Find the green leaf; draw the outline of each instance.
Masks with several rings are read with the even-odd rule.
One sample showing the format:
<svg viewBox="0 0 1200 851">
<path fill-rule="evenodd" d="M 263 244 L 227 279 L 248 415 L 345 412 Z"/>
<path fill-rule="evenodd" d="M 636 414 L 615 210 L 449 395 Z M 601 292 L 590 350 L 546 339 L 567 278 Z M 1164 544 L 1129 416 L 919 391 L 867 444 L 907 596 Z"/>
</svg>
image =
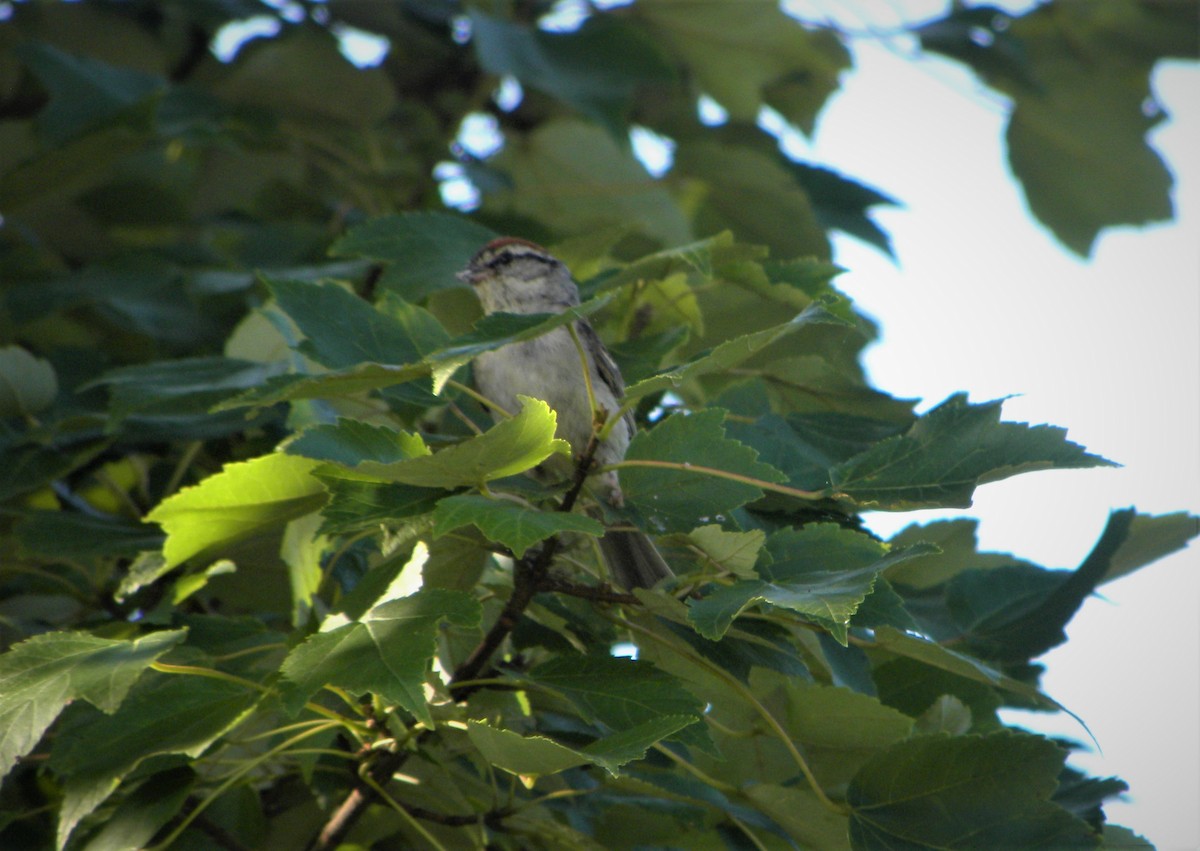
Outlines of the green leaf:
<svg viewBox="0 0 1200 851">
<path fill-rule="evenodd" d="M 190 768 L 173 768 L 146 777 L 121 800 L 117 807 L 106 817 L 100 830 L 89 839 L 83 851 L 126 851 L 130 849 L 147 847 L 153 837 L 168 820 L 179 812 L 195 784 L 195 774 Z"/>
<path fill-rule="evenodd" d="M 722 530 L 719 525 L 710 524 L 694 529 L 688 533 L 688 542 L 703 551 L 706 558 L 714 564 L 719 570 L 731 572 L 740 577 L 747 578 L 753 576 L 753 568 L 766 537 L 762 530 L 752 530 L 745 532 L 731 532 Z"/>
<path fill-rule="evenodd" d="M 922 716 L 929 712 L 942 697 L 953 696 L 970 712 L 973 733 L 997 729 L 1000 725 L 996 712 L 1000 707 L 1001 701 L 996 689 L 974 679 L 970 679 L 910 658 L 900 657 L 876 666 L 872 673 L 880 700 L 914 718 Z"/>
<path fill-rule="evenodd" d="M 757 783 L 750 786 L 743 791 L 753 804 L 786 831 L 787 835 L 805 848 L 818 848 L 824 851 L 849 851 L 846 817 L 833 812 L 812 793 L 795 786 L 787 787 L 770 783 Z"/>
<path fill-rule="evenodd" d="M 851 806 L 850 835 L 854 849 L 978 849 L 1055 847 L 1095 847 L 1096 841 L 1088 825 L 1050 801 L 1066 753 L 1048 739 L 1008 731 L 982 736 L 924 736 L 896 745 L 865 763 L 847 789 L 847 803 Z"/>
<path fill-rule="evenodd" d="M 306 338 L 300 348 L 307 355 L 322 365 L 333 369 L 350 367 L 366 362 L 390 364 L 406 364 L 420 361 L 422 354 L 408 331 L 400 322 L 386 315 L 350 291 L 333 283 L 273 280 L 268 285 L 280 308 L 296 325 Z"/>
<path fill-rule="evenodd" d="M 50 106 L 40 114 L 40 123 L 44 131 L 60 143 L 88 128 L 125 114 L 134 106 L 165 89 L 166 81 L 159 77 L 129 68 L 114 66 L 91 57 L 72 55 L 50 44 L 29 41 L 17 46 L 16 51 L 51 94 Z"/>
<path fill-rule="evenodd" d="M 813 256 L 828 259 L 832 253 L 828 238 L 807 195 L 773 153 L 754 150 L 743 144 L 724 144 L 706 139 L 683 141 L 676 152 L 675 165 L 677 171 L 702 182 L 708 190 L 696 214 L 696 230 L 701 233 L 712 233 L 730 229 L 752 242 L 767 245 L 780 256 L 789 257 Z"/>
<path fill-rule="evenodd" d="M 869 696 L 845 688 L 808 684 L 777 674 L 761 677 L 779 682 L 786 697 L 786 727 L 790 736 L 801 745 L 813 771 L 825 787 L 842 786 L 869 756 L 909 736 L 913 728 L 913 719 Z"/>
<path fill-rule="evenodd" d="M 780 482 L 784 474 L 758 461 L 756 451 L 724 436 L 723 422 L 725 413 L 722 409 L 710 408 L 690 415 L 674 414 L 651 429 L 635 436 L 626 453 L 626 461 L 646 460 L 681 464 L 682 468 L 629 467 L 620 472 L 626 504 L 644 516 L 647 529 L 657 533 L 689 531 L 697 526 L 724 519 L 720 515 L 762 496 L 763 491 L 753 480 L 771 483 Z M 706 474 L 689 466 L 710 468 L 748 478 L 748 483 Z"/>
<path fill-rule="evenodd" d="M 280 114 L 300 119 L 302 123 L 332 124 L 349 132 L 361 132 L 384 120 L 396 107 L 396 92 L 383 68 L 357 68 L 341 53 L 337 40 L 320 28 L 297 27 L 288 29 L 278 37 L 266 39 L 238 59 L 211 87 L 222 100 L 251 111 L 258 110 L 268 115 Z"/>
<path fill-rule="evenodd" d="M 1113 572 L 1113 561 L 1123 551 L 1138 517 L 1132 508 L 1112 513 L 1100 539 L 1081 565 L 1074 572 L 1047 571 L 1031 566 L 1014 566 L 960 573 L 951 580 L 946 589 L 946 603 L 963 640 L 976 656 L 1010 663 L 1023 662 L 1042 654 L 1066 640 L 1065 627 L 1097 585 Z M 1142 515 L 1142 535 L 1148 539 L 1141 555 L 1155 557 L 1166 547 L 1170 551 L 1182 546 L 1181 536 L 1189 531 L 1183 515 L 1171 516 L 1166 523 L 1153 524 L 1155 519 Z M 1152 530 L 1157 525 L 1166 537 L 1158 541 Z M 1194 535 L 1196 519 L 1190 518 Z"/>
<path fill-rule="evenodd" d="M 557 511 L 544 511 L 507 500 L 471 494 L 462 494 L 440 499 L 433 516 L 435 538 L 472 523 L 489 539 L 505 546 L 518 558 L 533 544 L 560 532 L 574 532 L 598 537 L 604 534 L 604 526 L 597 521 L 581 514 Z"/>
<path fill-rule="evenodd" d="M 907 510 L 930 507 L 969 507 L 975 486 L 1033 470 L 1114 466 L 1109 460 L 1087 453 L 1081 446 L 1066 440 L 1064 428 L 1000 421 L 1001 400 L 972 405 L 959 393 L 921 417 L 906 434 L 883 440 L 871 448 L 830 469 L 832 488 L 859 506 L 883 510 Z"/>
<path fill-rule="evenodd" d="M 811 304 L 789 321 L 776 326 L 725 341 L 713 349 L 686 363 L 638 382 L 626 390 L 625 400 L 634 400 L 653 393 L 674 390 L 685 382 L 706 374 L 727 370 L 747 360 L 773 343 L 797 331 L 816 324 L 850 325 L 844 318 L 831 311 L 840 309 L 846 303 L 837 297 L 829 296 Z"/>
<path fill-rule="evenodd" d="M 827 230 L 839 230 L 872 245 L 895 259 L 889 236 L 867 214 L 868 208 L 879 205 L 897 206 L 899 202 L 883 193 L 828 169 L 798 162 L 789 162 L 788 167 L 808 195 L 821 225 Z"/>
<path fill-rule="evenodd" d="M 31 750 L 62 709 L 73 700 L 84 700 L 109 714 L 116 710 L 133 684 L 147 667 L 184 638 L 186 630 L 172 630 L 153 633 L 131 641 L 104 639 L 80 632 L 56 632 L 39 635 L 18 644 L 0 657 L 0 772 L 6 774 L 15 759 Z"/>
<path fill-rule="evenodd" d="M 1108 569 L 1099 582 L 1109 582 L 1184 548 L 1190 540 L 1200 535 L 1200 518 L 1185 512 L 1177 512 L 1159 516 L 1135 514 L 1123 540 L 1108 559 Z"/>
<path fill-rule="evenodd" d="M 551 32 L 490 16 L 477 9 L 470 11 L 473 45 L 482 69 L 496 76 L 512 76 L 526 86 L 549 94 L 604 125 L 616 135 L 626 131 L 624 120 L 639 86 L 668 79 L 672 71 L 644 30 L 611 15 L 592 15 L 577 30 L 565 33 Z"/>
<path fill-rule="evenodd" d="M 616 775 L 619 768 L 629 762 L 643 758 L 649 746 L 681 732 L 699 720 L 693 715 L 677 715 L 673 716 L 659 716 L 632 727 L 601 738 L 579 750 L 590 761 L 604 768 L 612 775 Z"/>
<path fill-rule="evenodd" d="M 805 109 L 791 112 L 787 116 L 809 128 L 826 95 L 837 89 L 838 74 L 850 64 L 846 50 L 820 31 L 807 29 L 773 3 L 734 4 L 661 0 L 641 0 L 631 11 L 636 18 L 645 22 L 656 40 L 668 46 L 687 66 L 699 90 L 710 95 L 736 119 L 751 122 L 756 119 L 767 88 L 791 83 L 791 87 L 771 90 L 780 106 L 803 105 Z M 806 94 L 802 98 L 794 89 L 799 88 Z"/>
<path fill-rule="evenodd" d="M 106 386 L 110 394 L 110 413 L 118 420 L 136 414 L 206 414 L 216 404 L 250 388 L 256 387 L 279 372 L 279 366 L 223 357 L 198 357 L 175 360 L 157 361 L 111 370 L 92 382 L 92 386 Z"/>
<path fill-rule="evenodd" d="M 1107 800 L 1128 791 L 1129 787 L 1125 782 L 1117 778 L 1099 778 L 1089 777 L 1065 765 L 1058 778 L 1058 785 L 1052 797 L 1052 801 L 1088 823 L 1095 830 L 1102 830 L 1105 819 L 1101 805 Z"/>
<path fill-rule="evenodd" d="M 414 362 L 401 364 L 385 363 L 359 363 L 315 375 L 287 375 L 269 379 L 263 386 L 217 406 L 217 410 L 247 406 L 263 406 L 291 400 L 344 396 L 409 382 L 422 377 L 433 376 L 435 392 L 439 392 L 456 371 L 479 354 L 511 343 L 534 338 L 599 310 L 612 300 L 612 294 L 590 300 L 559 314 L 541 314 L 529 315 L 495 314 L 481 318 L 471 332 L 453 340 Z M 396 320 L 405 335 L 411 333 L 405 325 Z"/>
<path fill-rule="evenodd" d="M 517 474 L 533 468 L 554 454 L 571 454 L 570 446 L 563 440 L 555 438 L 556 415 L 544 401 L 520 396 L 523 408 L 513 417 L 500 422 L 484 433 L 431 454 L 386 464 L 372 461 L 361 463 L 355 468 L 358 473 L 381 480 L 428 487 L 454 488 L 464 486 L 478 486 L 488 481 Z"/>
<path fill-rule="evenodd" d="M 329 248 L 333 256 L 364 257 L 389 264 L 379 283 L 410 301 L 417 301 L 438 290 L 463 286 L 456 276 L 478 249 L 499 234 L 467 218 L 446 213 L 409 212 L 372 219 L 352 228 Z"/>
<path fill-rule="evenodd" d="M 93 712 L 70 718 L 51 750 L 50 767 L 64 782 L 64 798 L 59 817 L 58 841 L 61 848 L 81 818 L 92 812 L 115 790 L 119 782 L 145 760 L 158 755 L 179 754 L 196 757 L 241 720 L 260 699 L 261 693 L 244 685 L 203 677 L 155 674 L 138 681 L 116 712 L 109 715 Z"/>
<path fill-rule="evenodd" d="M 619 143 L 606 130 L 589 122 L 558 118 L 542 122 L 533 132 L 511 141 L 488 164 L 510 176 L 513 188 L 485 195 L 485 211 L 529 217 L 550 224 L 559 234 L 580 233 L 616 226 L 631 226 L 662 245 L 678 245 L 692 239 L 689 223 L 665 185 L 651 178 L 626 145 Z"/>
<path fill-rule="evenodd" d="M 328 461 L 352 468 L 365 460 L 386 464 L 431 454 L 429 449 L 419 435 L 404 432 L 355 420 L 340 418 L 336 424 L 323 424 L 306 429 L 283 447 L 287 454 L 323 461 Z"/>
<path fill-rule="evenodd" d="M 1138 851 L 1138 849 L 1146 849 L 1146 851 L 1154 851 L 1155 846 L 1145 838 L 1131 830 L 1122 826 L 1108 823 L 1103 826 L 1101 847 L 1107 849 L 1124 849 L 1124 851 Z"/>
<path fill-rule="evenodd" d="M 914 636 L 889 626 L 881 626 L 875 630 L 873 647 L 967 679 L 1013 693 L 1033 702 L 1035 706 L 1045 709 L 1063 709 L 1059 704 L 1032 686 L 1004 674 L 984 662 L 929 640 Z"/>
<path fill-rule="evenodd" d="M 630 659 L 592 655 L 554 658 L 535 667 L 526 675 L 529 680 L 565 696 L 588 722 L 598 722 L 613 731 L 627 730 L 651 720 L 666 716 L 690 716 L 699 721 L 703 711 L 700 700 L 684 689 L 678 679 L 648 663 Z"/>
<path fill-rule="evenodd" d="M 21 416 L 28 417 L 49 407 L 58 395 L 58 382 L 54 367 L 47 361 L 32 355 L 22 347 L 9 345 L 0 349 L 0 418 Z"/>
<path fill-rule="evenodd" d="M 540 735 L 524 737 L 513 731 L 494 728 L 481 721 L 468 721 L 467 731 L 472 743 L 489 762 L 502 769 L 523 776 L 541 776 L 555 773 L 586 763 L 598 765 L 615 775 L 620 766 L 642 757 L 650 746 L 696 721 L 695 716 L 667 716 L 656 718 L 620 732 L 597 740 L 582 748 L 573 749 Z"/>
<path fill-rule="evenodd" d="M 163 542 L 162 534 L 144 524 L 113 517 L 100 517 L 60 511 L 37 511 L 19 520 L 14 531 L 24 553 L 31 557 L 42 559 L 67 559 L 81 561 L 111 556 L 134 556 L 142 551 L 159 549 Z"/>
<path fill-rule="evenodd" d="M 207 478 L 197 485 L 182 489 L 156 506 L 144 519 L 161 525 L 168 535 L 163 550 L 168 568 L 195 557 L 213 558 L 224 548 L 243 541 L 279 535 L 287 522 L 317 510 L 325 503 L 326 493 L 312 473 L 318 462 L 276 452 L 245 462 L 226 464 L 222 471 Z"/>
<path fill-rule="evenodd" d="M 953 735 L 963 735 L 970 731 L 973 724 L 971 709 L 953 695 L 942 694 L 917 719 L 915 730 L 919 735 L 934 735 L 942 733 Z"/>
<path fill-rule="evenodd" d="M 763 602 L 797 612 L 826 628 L 841 644 L 846 645 L 848 624 L 862 602 L 873 589 L 876 577 L 890 565 L 927 552 L 924 548 L 890 551 L 889 547 L 865 535 L 830 524 L 813 524 L 800 531 L 784 530 L 773 535 L 767 540 L 767 549 L 775 560 L 758 568 L 762 579 L 740 581 L 689 602 L 689 619 L 701 634 L 713 640 L 720 639 L 735 618 L 749 606 Z"/>
<path fill-rule="evenodd" d="M 986 570 L 1009 565 L 1021 565 L 1036 567 L 1009 554 L 978 552 L 977 532 L 978 520 L 971 518 L 958 518 L 951 520 L 941 520 L 922 525 L 916 524 L 905 527 L 888 542 L 897 546 L 908 546 L 922 541 L 936 546 L 937 551 L 889 570 L 887 574 L 888 581 L 915 589 L 924 589 L 940 584 L 966 570 Z"/>
<path fill-rule="evenodd" d="M 467 722 L 467 732 L 471 742 L 490 763 L 504 770 L 523 776 L 542 776 L 557 773 L 566 769 L 587 763 L 588 759 L 580 753 L 543 736 L 532 736 L 524 737 L 513 731 L 495 728 L 481 721 L 471 721 Z"/>
<path fill-rule="evenodd" d="M 328 503 L 320 510 L 325 520 L 320 532 L 332 534 L 340 534 L 397 522 L 405 518 L 428 513 L 434 509 L 439 498 L 445 494 L 443 490 L 403 484 L 385 482 L 331 465 L 322 465 L 313 472 L 329 493 Z"/>
<path fill-rule="evenodd" d="M 284 707 L 295 715 L 309 697 L 324 685 L 340 686 L 356 695 L 372 692 L 402 707 L 427 725 L 434 723 L 423 692 L 430 661 L 435 651 L 439 624 L 445 620 L 456 626 L 468 628 L 478 625 L 481 615 L 480 603 L 468 595 L 441 589 L 424 589 L 410 596 L 387 601 L 371 609 L 361 620 L 312 636 L 290 653 L 281 668 L 284 678 L 281 684 Z"/>
</svg>

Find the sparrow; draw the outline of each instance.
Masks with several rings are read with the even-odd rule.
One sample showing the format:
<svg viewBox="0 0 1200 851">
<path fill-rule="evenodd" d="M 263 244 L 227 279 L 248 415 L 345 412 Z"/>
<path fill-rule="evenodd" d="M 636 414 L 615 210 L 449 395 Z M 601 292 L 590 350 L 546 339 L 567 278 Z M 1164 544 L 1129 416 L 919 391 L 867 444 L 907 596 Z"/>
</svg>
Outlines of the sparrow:
<svg viewBox="0 0 1200 851">
<path fill-rule="evenodd" d="M 520 407 L 518 395 L 544 400 L 557 414 L 557 436 L 568 442 L 577 456 L 585 451 L 593 437 L 596 418 L 589 397 L 582 362 L 586 362 L 596 407 L 611 417 L 619 410 L 625 387 L 620 371 L 598 335 L 585 319 L 572 323 L 583 350 L 583 359 L 567 325 L 533 339 L 512 343 L 480 355 L 474 360 L 474 378 L 477 390 L 502 410 L 515 411 Z M 485 313 L 541 314 L 560 313 L 581 303 L 578 288 L 566 266 L 539 245 L 519 238 L 503 236 L 484 245 L 457 276 L 475 289 Z M 627 589 L 648 588 L 674 574 L 649 538 L 641 531 L 609 527 L 599 542 L 613 582 Z M 632 413 L 626 413 L 594 450 L 594 463 L 601 468 L 621 461 L 637 428 Z M 593 475 L 588 482 L 598 496 L 617 508 L 624 503 L 617 472 L 611 470 Z"/>
</svg>

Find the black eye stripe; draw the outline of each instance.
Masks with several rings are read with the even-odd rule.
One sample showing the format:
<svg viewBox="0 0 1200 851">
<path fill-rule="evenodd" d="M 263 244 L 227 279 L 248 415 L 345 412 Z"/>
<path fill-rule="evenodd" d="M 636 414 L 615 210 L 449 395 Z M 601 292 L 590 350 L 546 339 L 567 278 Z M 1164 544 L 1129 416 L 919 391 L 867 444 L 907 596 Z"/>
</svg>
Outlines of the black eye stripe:
<svg viewBox="0 0 1200 851">
<path fill-rule="evenodd" d="M 505 249 L 483 263 L 488 269 L 497 269 L 509 265 L 519 259 L 529 259 L 538 261 L 550 266 L 558 265 L 558 260 L 542 255 L 528 252 L 515 252 Z"/>
</svg>

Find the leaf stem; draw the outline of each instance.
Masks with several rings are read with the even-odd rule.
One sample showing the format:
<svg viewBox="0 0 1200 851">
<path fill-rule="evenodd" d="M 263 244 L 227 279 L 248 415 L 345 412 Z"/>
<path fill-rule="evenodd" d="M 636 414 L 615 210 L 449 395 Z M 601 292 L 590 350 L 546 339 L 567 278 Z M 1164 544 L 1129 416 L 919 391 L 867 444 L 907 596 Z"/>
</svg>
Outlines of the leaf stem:
<svg viewBox="0 0 1200 851">
<path fill-rule="evenodd" d="M 395 810 L 408 825 L 412 829 L 420 835 L 436 851 L 446 851 L 445 847 L 430 833 L 419 822 L 406 808 L 401 805 L 371 776 L 370 771 L 363 773 L 363 778 L 367 785 L 390 807 Z"/>
<path fill-rule="evenodd" d="M 635 467 L 670 469 L 703 474 L 751 485 L 761 489 L 811 501 L 838 498 L 840 494 L 823 491 L 810 491 L 793 488 L 727 471 L 687 462 L 676 462 L 642 459 L 628 459 L 603 467 L 601 471 L 617 470 Z"/>
<path fill-rule="evenodd" d="M 468 385 L 462 383 L 452 379 L 446 381 L 445 386 L 452 387 L 474 399 L 486 408 L 497 413 L 506 419 L 511 419 L 514 415 L 493 401 L 489 399 Z"/>
<path fill-rule="evenodd" d="M 232 774 L 205 797 L 163 840 L 148 851 L 166 851 L 174 842 L 203 811 L 244 776 L 260 764 L 270 761 L 280 754 L 290 749 L 293 745 L 335 726 L 335 722 L 331 721 L 300 733 L 248 761 L 237 771 Z"/>
<path fill-rule="evenodd" d="M 819 801 L 829 810 L 840 815 L 845 815 L 849 812 L 845 807 L 831 800 L 826 794 L 794 742 L 778 721 L 745 684 L 725 669 L 713 664 L 688 648 L 683 648 L 641 625 L 624 618 L 613 617 L 612 620 L 663 645 L 716 675 L 742 696 L 766 723 L 783 744 L 795 762 Z"/>
<path fill-rule="evenodd" d="M 679 766 L 686 772 L 710 787 L 727 795 L 741 796 L 741 792 L 737 787 L 719 780 L 713 777 L 664 746 L 660 743 L 653 743 L 652 748 Z"/>
</svg>

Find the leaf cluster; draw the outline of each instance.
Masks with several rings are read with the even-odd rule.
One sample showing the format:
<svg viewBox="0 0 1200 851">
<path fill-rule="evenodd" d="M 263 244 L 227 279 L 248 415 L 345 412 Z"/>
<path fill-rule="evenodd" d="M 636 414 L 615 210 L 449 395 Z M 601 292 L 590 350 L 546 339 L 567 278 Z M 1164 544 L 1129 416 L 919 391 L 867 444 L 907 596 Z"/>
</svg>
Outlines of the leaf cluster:
<svg viewBox="0 0 1200 851">
<path fill-rule="evenodd" d="M 886 542 L 865 529 L 862 512 L 969 506 L 977 486 L 1029 471 L 1109 466 L 1054 427 L 1002 420 L 1001 403 L 956 395 L 924 412 L 869 384 L 859 359 L 876 330 L 835 287 L 827 234 L 837 228 L 889 250 L 868 210 L 887 196 L 817 165 L 790 161 L 754 120 L 765 106 L 808 132 L 851 57 L 834 28 L 801 25 L 771 4 L 652 0 L 590 13 L 577 26 L 551 26 L 550 3 L 80 2 L 15 4 L 0 26 L 0 598 L 0 845 L 95 850 L 139 847 L 721 848 L 1117 847 L 1132 834 L 1104 823 L 1102 802 L 1125 789 L 1121 780 L 1085 777 L 1066 764 L 1070 746 L 1004 726 L 1001 707 L 1063 710 L 1039 688 L 1037 663 L 1093 589 L 1183 546 L 1198 533 L 1196 517 L 1115 511 L 1091 555 L 1071 571 L 977 550 L 973 520 L 913 525 Z M 639 431 L 617 471 L 627 500 L 618 509 L 590 493 L 588 454 L 556 437 L 556 411 L 534 397 L 502 415 L 471 387 L 472 358 L 586 318 L 613 349 Z M 1059 120 L 1083 135 L 1129 98 L 1076 109 L 1075 93 L 1091 84 L 1050 50 L 1042 9 L 1003 28 L 956 11 L 917 30 L 927 48 L 960 56 L 1013 98 L 1012 162 L 1027 186 Z M 563 315 L 485 317 L 454 273 L 483 242 L 504 232 L 545 240 L 579 279 L 585 303 Z M 1137 92 L 1156 57 L 1182 53 L 1169 4 L 1113 20 L 1067 3 L 1055 36 L 1121 56 L 1120 92 Z M 651 533 L 677 578 L 634 594 L 610 586 L 596 541 L 611 524 Z M 1084 251 L 1101 226 L 1163 215 L 1167 185 L 1149 179 L 1133 210 L 1108 200 L 1033 207 L 1070 245 Z M 672 169 L 653 178 L 634 157 L 627 132 L 636 124 L 675 141 Z M 472 217 L 445 211 L 439 163 L 481 191 Z M 380 64 L 358 68 L 344 52 L 351 29 L 387 36 L 390 51 Z M 492 156 L 468 153 L 465 119 L 493 118 L 503 144 Z M 274 30 L 223 59 L 211 48 L 246 18 Z M 1118 122 L 1125 152 L 1152 173 L 1145 121 Z M 701 93 L 729 112 L 719 128 L 696 117 Z M 995 53 L 966 50 L 977 26 L 992 26 Z M 494 95 L 501 79 L 524 91 L 511 109 Z M 560 483 L 524 475 L 535 467 L 567 470 Z"/>
</svg>

